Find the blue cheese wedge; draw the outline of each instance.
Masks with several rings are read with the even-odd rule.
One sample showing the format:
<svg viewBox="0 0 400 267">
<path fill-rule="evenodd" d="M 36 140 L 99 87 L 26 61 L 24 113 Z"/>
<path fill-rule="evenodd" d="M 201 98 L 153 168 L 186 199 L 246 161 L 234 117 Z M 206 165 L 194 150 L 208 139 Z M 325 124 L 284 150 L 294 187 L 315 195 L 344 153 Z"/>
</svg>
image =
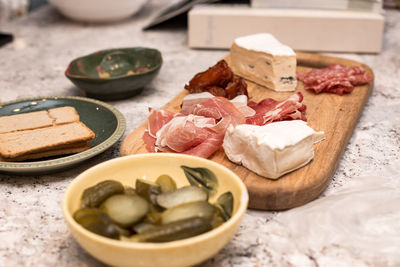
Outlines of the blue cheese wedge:
<svg viewBox="0 0 400 267">
<path fill-rule="evenodd" d="M 264 33 L 236 38 L 230 49 L 232 71 L 236 74 L 246 79 L 254 82 L 260 85 L 276 91 L 294 91 L 297 85 L 296 72 L 296 53 L 288 46 L 281 44 L 273 35 Z"/>
<path fill-rule="evenodd" d="M 223 147 L 228 158 L 236 164 L 241 164 L 258 175 L 272 179 L 276 179 L 283 175 L 306 165 L 313 159 L 314 155 L 313 144 L 324 139 L 324 132 L 316 132 L 303 121 L 299 120 L 292 121 L 284 121 L 271 123 L 263 126 L 243 124 L 235 126 L 231 126 L 228 128 L 224 138 Z"/>
</svg>

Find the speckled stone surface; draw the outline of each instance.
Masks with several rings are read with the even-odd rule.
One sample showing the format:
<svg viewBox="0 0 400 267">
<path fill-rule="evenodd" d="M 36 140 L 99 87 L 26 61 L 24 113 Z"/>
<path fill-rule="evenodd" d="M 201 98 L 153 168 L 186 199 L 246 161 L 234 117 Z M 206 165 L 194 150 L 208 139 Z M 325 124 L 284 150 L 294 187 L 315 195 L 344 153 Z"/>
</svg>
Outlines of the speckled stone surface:
<svg viewBox="0 0 400 267">
<path fill-rule="evenodd" d="M 160 7 L 160 2 L 154 0 L 139 14 L 127 20 L 115 24 L 101 25 L 82 24 L 65 19 L 52 7 L 44 7 L 24 18 L 1 26 L 0 30 L 11 32 L 15 35 L 15 42 L 0 48 L 0 98 L 2 102 L 38 96 L 72 95 L 83 96 L 82 92 L 71 84 L 64 76 L 64 71 L 71 59 L 102 49 L 113 47 L 147 46 L 159 49 L 163 53 L 164 64 L 158 77 L 139 96 L 121 101 L 109 102 L 122 112 L 127 120 L 126 136 L 146 119 L 149 107 L 160 108 L 183 89 L 183 85 L 196 73 L 210 66 L 225 55 L 227 51 L 190 50 L 187 46 L 186 30 L 177 28 L 161 29 L 143 32 L 141 28 L 149 21 L 150 17 Z M 0 174 L 0 266 L 102 266 L 100 262 L 88 255 L 73 239 L 63 218 L 60 204 L 64 191 L 73 178 L 86 169 L 106 160 L 119 156 L 119 143 L 111 149 L 74 169 L 54 174 L 35 176 L 17 176 Z M 388 10 L 385 15 L 386 19 L 383 52 L 379 55 L 362 55 L 348 54 L 338 55 L 365 63 L 373 69 L 376 77 L 374 89 L 330 185 L 320 198 L 331 195 L 355 177 L 371 172 L 381 173 L 400 158 L 400 11 Z M 237 235 L 218 255 L 202 264 L 207 267 L 216 266 L 367 266 L 372 264 L 357 255 L 347 254 L 342 250 L 331 250 L 327 249 L 316 252 L 303 253 L 299 249 L 290 255 L 277 248 L 277 242 L 271 242 L 274 221 L 279 213 L 248 210 Z M 287 248 L 295 241 L 289 236 L 281 236 L 278 243 Z M 400 265 L 400 256 L 393 266 Z M 383 262 L 384 267 L 391 264 Z"/>
</svg>

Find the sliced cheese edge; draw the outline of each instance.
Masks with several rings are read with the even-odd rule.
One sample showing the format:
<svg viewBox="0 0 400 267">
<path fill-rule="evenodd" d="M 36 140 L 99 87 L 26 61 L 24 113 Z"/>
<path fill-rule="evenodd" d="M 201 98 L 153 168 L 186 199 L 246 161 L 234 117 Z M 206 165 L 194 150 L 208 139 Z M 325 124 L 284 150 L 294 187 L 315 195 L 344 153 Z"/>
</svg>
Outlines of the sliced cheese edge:
<svg viewBox="0 0 400 267">
<path fill-rule="evenodd" d="M 237 38 L 233 43 L 230 50 L 232 71 L 236 74 L 246 79 L 273 90 L 278 91 L 294 91 L 297 85 L 296 72 L 296 53 L 289 47 L 282 44 L 271 35 L 272 34 L 256 34 Z"/>
<path fill-rule="evenodd" d="M 235 127 L 230 126 L 225 135 L 223 146 L 228 159 L 235 163 L 240 164 L 261 176 L 272 179 L 276 179 L 287 173 L 288 173 L 304 166 L 312 160 L 314 156 L 313 145 L 317 139 L 319 141 L 323 139 L 323 132 L 316 132 L 303 121 L 295 120 L 293 121 L 287 121 L 277 122 L 261 126 L 241 124 Z"/>
</svg>

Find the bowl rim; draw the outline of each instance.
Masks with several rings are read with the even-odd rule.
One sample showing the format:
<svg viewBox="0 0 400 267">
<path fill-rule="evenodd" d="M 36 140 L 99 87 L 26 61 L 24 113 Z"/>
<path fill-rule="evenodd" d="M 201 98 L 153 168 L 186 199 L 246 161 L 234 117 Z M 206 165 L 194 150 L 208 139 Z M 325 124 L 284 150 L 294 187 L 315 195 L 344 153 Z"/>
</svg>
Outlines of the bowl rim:
<svg viewBox="0 0 400 267">
<path fill-rule="evenodd" d="M 62 200 L 62 209 L 64 217 L 68 224 L 82 235 L 85 235 L 94 241 L 104 245 L 114 246 L 123 249 L 136 249 L 149 250 L 170 249 L 174 247 L 181 247 L 204 241 L 216 235 L 218 236 L 224 232 L 229 228 L 233 227 L 243 216 L 247 209 L 249 198 L 247 188 L 238 175 L 226 167 L 213 161 L 195 156 L 175 153 L 149 153 L 145 154 L 138 154 L 115 158 L 96 165 L 86 170 L 77 176 L 68 186 L 64 193 Z M 170 158 L 170 157 L 179 158 L 189 158 L 223 170 L 229 174 L 239 186 L 241 192 L 238 209 L 229 220 L 216 228 L 202 234 L 192 237 L 174 241 L 157 243 L 149 242 L 138 243 L 112 239 L 93 233 L 83 227 L 76 222 L 68 210 L 68 200 L 72 197 L 71 192 L 78 182 L 84 179 L 85 176 L 96 169 L 108 166 L 113 164 L 117 161 L 127 161 L 136 159 L 151 158 L 153 157 Z"/>
<path fill-rule="evenodd" d="M 157 71 L 162 66 L 163 62 L 162 53 L 158 49 L 150 47 L 137 46 L 135 47 L 127 47 L 111 48 L 98 50 L 89 54 L 84 55 L 76 58 L 71 61 L 68 65 L 64 73 L 66 77 L 70 79 L 74 79 L 85 80 L 85 79 L 95 81 L 107 81 L 118 80 L 124 78 L 135 76 L 141 76 Z M 71 74 L 70 71 L 73 65 L 79 60 L 93 56 L 97 54 L 107 52 L 107 51 L 111 52 L 121 50 L 131 50 L 136 49 L 151 50 L 156 52 L 160 56 L 160 61 L 155 65 L 151 67 L 148 71 L 140 73 L 134 73 L 121 75 L 107 78 L 95 77 L 80 75 Z"/>
</svg>

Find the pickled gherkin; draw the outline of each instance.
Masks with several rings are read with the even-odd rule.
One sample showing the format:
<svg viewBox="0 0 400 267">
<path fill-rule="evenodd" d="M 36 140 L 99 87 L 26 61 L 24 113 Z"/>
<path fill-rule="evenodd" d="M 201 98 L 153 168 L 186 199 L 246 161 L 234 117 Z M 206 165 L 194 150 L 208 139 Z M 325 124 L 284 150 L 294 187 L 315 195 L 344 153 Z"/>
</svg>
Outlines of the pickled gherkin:
<svg viewBox="0 0 400 267">
<path fill-rule="evenodd" d="M 118 194 L 110 197 L 103 202 L 100 208 L 104 210 L 114 222 L 124 227 L 129 226 L 135 223 L 145 216 L 149 212 L 150 205 L 145 199 L 137 195 Z"/>
<path fill-rule="evenodd" d="M 205 201 L 208 199 L 208 195 L 207 191 L 202 188 L 195 186 L 186 186 L 175 190 L 164 193 L 157 196 L 157 202 L 161 207 L 166 208 L 171 208 L 178 205 L 191 202 L 200 201 Z"/>
<path fill-rule="evenodd" d="M 168 175 L 164 175 L 166 174 L 159 176 L 156 181 L 157 184 L 160 185 L 161 189 L 162 194 L 163 193 L 175 190 L 177 187 L 175 181 Z"/>
<path fill-rule="evenodd" d="M 107 214 L 103 211 L 99 209 L 95 208 L 82 208 L 74 213 L 73 217 L 77 223 L 78 223 L 88 230 L 99 235 L 115 239 L 118 239 L 120 236 L 120 232 L 118 228 Z"/>
<path fill-rule="evenodd" d="M 167 242 L 186 238 L 198 235 L 213 229 L 210 223 L 207 219 L 198 217 L 194 217 L 186 219 L 150 228 L 141 232 L 140 234 L 134 235 L 128 240 L 138 242 Z"/>
<path fill-rule="evenodd" d="M 84 190 L 81 200 L 81 207 L 84 208 L 88 207 L 91 208 L 97 207 L 106 199 L 111 196 L 115 194 L 118 194 L 124 192 L 124 187 L 120 182 L 113 180 L 106 180 Z"/>
<path fill-rule="evenodd" d="M 162 224 L 164 224 L 184 219 L 195 217 L 199 217 L 204 218 L 208 220 L 211 220 L 214 214 L 216 208 L 212 205 L 205 201 L 199 201 L 187 203 L 172 207 L 172 208 L 168 209 L 161 214 L 161 220 Z"/>
<path fill-rule="evenodd" d="M 142 179 L 137 179 L 136 182 L 135 188 L 137 194 L 143 197 L 150 202 L 154 204 L 156 204 L 156 199 L 157 195 L 161 193 L 161 189 L 160 185 L 150 181 Z"/>
</svg>

